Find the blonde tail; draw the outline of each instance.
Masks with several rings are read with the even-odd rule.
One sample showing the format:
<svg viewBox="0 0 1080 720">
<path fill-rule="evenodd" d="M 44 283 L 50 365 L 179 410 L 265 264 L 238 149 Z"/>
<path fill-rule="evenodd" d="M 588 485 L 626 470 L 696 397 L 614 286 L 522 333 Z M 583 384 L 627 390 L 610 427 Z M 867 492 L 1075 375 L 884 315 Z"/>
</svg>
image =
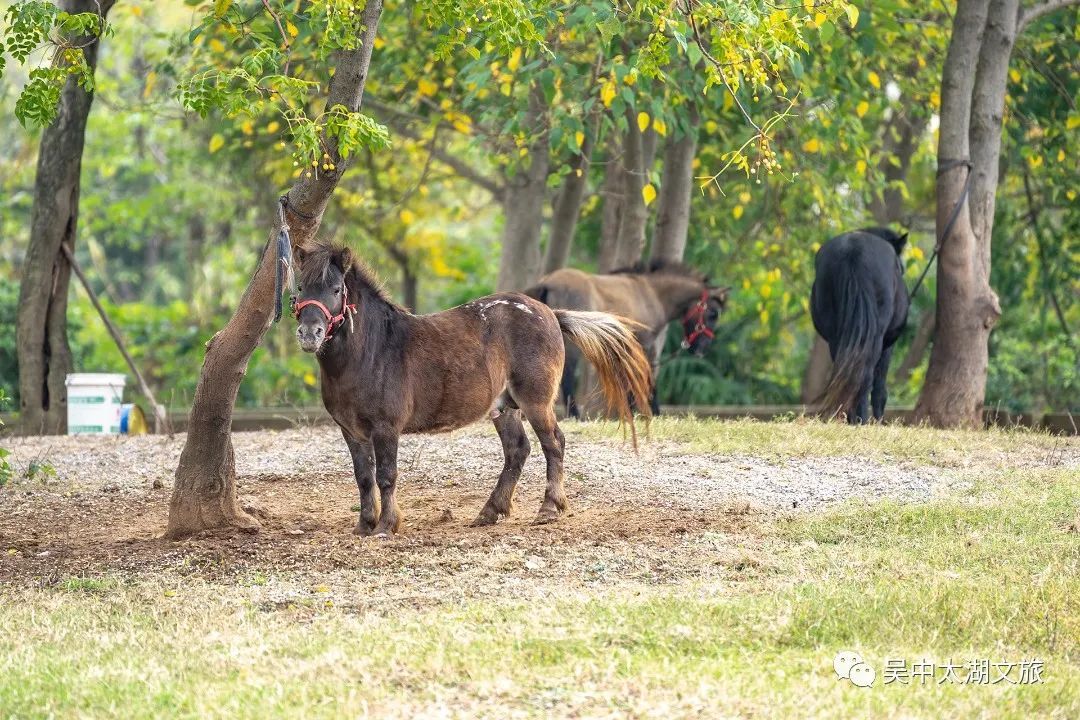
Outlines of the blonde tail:
<svg viewBox="0 0 1080 720">
<path fill-rule="evenodd" d="M 639 412 L 646 418 L 646 423 L 651 418 L 650 401 L 653 383 L 650 363 L 633 332 L 634 329 L 643 327 L 636 322 L 607 313 L 555 309 L 555 313 L 564 336 L 578 347 L 586 359 L 596 368 L 601 388 L 609 410 L 630 426 L 634 448 L 637 449 L 637 438 L 631 399 Z"/>
</svg>

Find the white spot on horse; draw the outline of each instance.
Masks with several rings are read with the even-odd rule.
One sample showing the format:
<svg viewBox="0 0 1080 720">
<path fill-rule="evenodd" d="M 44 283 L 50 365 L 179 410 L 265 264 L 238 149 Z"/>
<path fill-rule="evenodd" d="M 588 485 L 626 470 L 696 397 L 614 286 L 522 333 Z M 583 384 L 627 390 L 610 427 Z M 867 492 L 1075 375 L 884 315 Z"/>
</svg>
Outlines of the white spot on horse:
<svg viewBox="0 0 1080 720">
<path fill-rule="evenodd" d="M 504 299 L 495 299 L 479 305 L 481 318 L 486 321 L 487 320 L 485 311 L 497 305 L 505 305 L 513 307 L 531 315 L 535 313 L 525 304 L 520 302 L 514 302 Z"/>
</svg>

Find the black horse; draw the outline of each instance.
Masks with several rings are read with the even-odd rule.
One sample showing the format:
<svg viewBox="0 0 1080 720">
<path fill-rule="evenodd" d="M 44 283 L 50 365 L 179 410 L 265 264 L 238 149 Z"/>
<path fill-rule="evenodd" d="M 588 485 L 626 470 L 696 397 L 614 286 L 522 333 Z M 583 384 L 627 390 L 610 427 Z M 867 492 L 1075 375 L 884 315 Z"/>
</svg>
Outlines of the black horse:
<svg viewBox="0 0 1080 720">
<path fill-rule="evenodd" d="M 815 260 L 816 276 L 811 293 L 811 314 L 816 331 L 827 341 L 834 364 L 832 375 L 821 401 L 822 410 L 831 415 L 844 413 L 849 423 L 861 423 L 867 421 L 869 393 L 875 420 L 882 419 L 887 398 L 886 381 L 893 346 L 905 328 L 909 306 L 909 297 L 903 281 L 903 269 L 900 257 L 908 236 L 885 228 L 867 228 L 834 237 L 819 249 Z"/>
</svg>

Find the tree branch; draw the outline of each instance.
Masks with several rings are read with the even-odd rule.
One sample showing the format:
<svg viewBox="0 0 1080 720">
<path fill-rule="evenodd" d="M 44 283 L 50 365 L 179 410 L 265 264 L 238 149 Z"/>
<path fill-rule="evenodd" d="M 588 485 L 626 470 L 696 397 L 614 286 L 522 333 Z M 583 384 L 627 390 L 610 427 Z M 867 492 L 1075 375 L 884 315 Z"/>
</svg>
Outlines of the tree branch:
<svg viewBox="0 0 1080 720">
<path fill-rule="evenodd" d="M 503 184 L 485 174 L 433 142 L 429 140 L 428 147 L 429 154 L 443 164 L 451 168 L 459 176 L 486 190 L 496 197 L 501 197 L 504 190 Z M 394 131 L 403 136 L 418 142 L 425 142 L 420 132 L 410 127 L 402 121 L 401 114 L 391 106 L 369 97 L 367 101 L 368 105 L 384 123 L 392 127 Z"/>
<path fill-rule="evenodd" d="M 1080 0 L 1044 0 L 1044 2 L 1022 9 L 1017 24 L 1017 33 L 1023 32 L 1030 23 L 1047 14 L 1059 9 L 1073 5 L 1080 4 Z"/>
</svg>

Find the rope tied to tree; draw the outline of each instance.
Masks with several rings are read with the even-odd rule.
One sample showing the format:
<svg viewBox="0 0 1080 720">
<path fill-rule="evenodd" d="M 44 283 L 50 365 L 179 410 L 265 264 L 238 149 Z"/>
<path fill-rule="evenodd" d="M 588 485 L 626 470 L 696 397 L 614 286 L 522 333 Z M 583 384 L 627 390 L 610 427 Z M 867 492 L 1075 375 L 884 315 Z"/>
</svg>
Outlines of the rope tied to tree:
<svg viewBox="0 0 1080 720">
<path fill-rule="evenodd" d="M 973 166 L 968 158 L 955 159 L 943 158 L 938 165 L 937 173 L 939 177 L 945 173 L 960 167 L 966 168 L 968 172 L 961 193 L 948 218 L 941 235 L 936 241 L 935 246 L 923 270 L 909 294 L 909 299 L 914 300 L 929 270 L 940 251 L 945 241 L 951 232 L 961 210 L 969 195 L 973 175 L 971 171 Z"/>
<path fill-rule="evenodd" d="M 275 309 L 273 322 L 277 324 L 283 313 L 283 295 L 285 286 L 287 283 L 293 294 L 290 303 L 291 307 L 295 301 L 295 278 L 292 266 L 292 247 L 289 233 L 290 229 L 285 216 L 285 209 L 288 204 L 287 195 L 282 195 L 279 199 L 278 214 L 278 233 L 276 247 L 277 260 L 276 265 L 275 290 Z"/>
</svg>

